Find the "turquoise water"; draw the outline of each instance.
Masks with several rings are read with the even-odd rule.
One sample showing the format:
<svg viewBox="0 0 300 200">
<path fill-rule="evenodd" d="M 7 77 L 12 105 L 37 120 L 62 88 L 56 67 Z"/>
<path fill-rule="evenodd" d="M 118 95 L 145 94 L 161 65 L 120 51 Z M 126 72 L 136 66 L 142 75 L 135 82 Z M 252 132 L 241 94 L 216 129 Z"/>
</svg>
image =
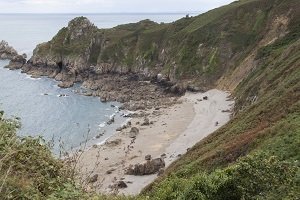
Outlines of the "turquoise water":
<svg viewBox="0 0 300 200">
<path fill-rule="evenodd" d="M 9 61 L 0 61 L 0 110 L 4 110 L 7 117 L 19 116 L 22 126 L 17 134 L 35 136 L 40 135 L 44 137 L 47 141 L 53 138 L 56 142 L 61 139 L 64 143 L 66 148 L 76 147 L 87 139 L 92 143 L 101 143 L 115 132 L 114 131 L 125 119 L 120 116 L 123 113 L 118 113 L 116 108 L 110 104 L 119 105 L 115 102 L 111 103 L 101 103 L 98 97 L 88 97 L 79 95 L 74 92 L 80 86 L 78 85 L 73 88 L 67 89 L 62 89 L 57 87 L 57 82 L 47 78 L 33 79 L 29 76 L 18 71 L 11 71 L 3 68 Z M 30 56 L 36 45 L 42 42 L 49 41 L 63 26 L 67 26 L 68 21 L 81 14 L 61 14 L 57 15 L 51 14 L 12 14 L 6 15 L 0 14 L 0 40 L 5 40 L 17 50 L 21 53 L 26 53 Z M 150 19 L 159 22 L 171 22 L 184 16 L 184 14 L 120 14 L 116 15 L 110 14 L 102 15 L 86 15 L 94 24 L 100 28 L 106 28 L 113 27 L 120 24 L 134 22 L 144 19 Z M 109 126 L 104 126 L 112 115 L 116 115 L 116 122 Z M 99 139 L 93 140 L 95 136 L 105 131 L 105 135 Z M 58 97 L 63 94 L 67 97 Z"/>
</svg>

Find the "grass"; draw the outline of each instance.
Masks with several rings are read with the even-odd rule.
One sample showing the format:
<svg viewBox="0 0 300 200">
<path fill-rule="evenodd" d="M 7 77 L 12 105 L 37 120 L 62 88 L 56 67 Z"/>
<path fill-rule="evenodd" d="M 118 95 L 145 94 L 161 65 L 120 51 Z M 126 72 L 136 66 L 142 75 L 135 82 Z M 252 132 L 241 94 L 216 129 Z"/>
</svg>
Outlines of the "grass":
<svg viewBox="0 0 300 200">
<path fill-rule="evenodd" d="M 300 59 L 299 55 L 300 39 L 297 35 L 298 31 L 294 25 L 286 36 L 272 44 L 262 48 L 269 50 L 268 54 L 264 54 L 263 57 L 259 57 L 257 66 L 239 85 L 233 94 L 236 98 L 235 115 L 229 123 L 197 144 L 182 157 L 168 168 L 164 176 L 144 190 L 144 194 L 156 196 L 158 191 L 166 191 L 165 197 L 171 196 L 175 199 L 185 199 L 180 197 L 186 189 L 183 185 L 191 186 L 194 183 L 188 182 L 199 175 L 202 177 L 204 172 L 206 177 L 216 173 L 219 170 L 225 170 L 229 167 L 239 165 L 240 158 L 249 155 L 254 155 L 256 151 L 271 156 L 275 156 L 281 162 L 289 162 L 293 164 L 296 170 L 296 174 L 293 178 L 294 184 L 287 183 L 288 189 L 283 185 L 279 186 L 278 190 L 271 191 L 261 196 L 257 196 L 253 193 L 247 197 L 237 197 L 237 199 L 296 199 L 300 185 L 299 177 L 300 133 Z M 201 192 L 198 197 L 200 199 L 218 199 L 217 196 L 209 197 Z M 189 190 L 193 195 L 197 196 L 197 191 L 203 186 L 199 185 Z M 200 182 L 207 187 L 206 179 Z M 226 192 L 224 192 L 222 198 L 226 200 Z M 234 193 L 238 191 L 233 188 L 229 188 Z M 227 199 L 235 199 L 231 196 Z"/>
</svg>

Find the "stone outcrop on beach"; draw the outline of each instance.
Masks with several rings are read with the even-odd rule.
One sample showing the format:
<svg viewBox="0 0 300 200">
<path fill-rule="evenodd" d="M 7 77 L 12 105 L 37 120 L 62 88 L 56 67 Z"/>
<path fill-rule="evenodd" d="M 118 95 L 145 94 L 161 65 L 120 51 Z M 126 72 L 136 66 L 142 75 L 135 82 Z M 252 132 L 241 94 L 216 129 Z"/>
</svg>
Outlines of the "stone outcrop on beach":
<svg viewBox="0 0 300 200">
<path fill-rule="evenodd" d="M 131 165 L 127 168 L 125 173 L 129 175 L 141 176 L 145 175 L 149 175 L 157 173 L 161 169 L 165 167 L 165 163 L 163 159 L 161 158 L 154 158 L 156 159 L 148 160 L 144 163 L 141 164 Z"/>
<path fill-rule="evenodd" d="M 9 45 L 6 41 L 2 40 L 0 43 L 0 60 L 8 59 L 10 60 L 14 58 L 14 57 L 18 55 L 17 51 L 12 47 L 10 46 Z"/>
</svg>

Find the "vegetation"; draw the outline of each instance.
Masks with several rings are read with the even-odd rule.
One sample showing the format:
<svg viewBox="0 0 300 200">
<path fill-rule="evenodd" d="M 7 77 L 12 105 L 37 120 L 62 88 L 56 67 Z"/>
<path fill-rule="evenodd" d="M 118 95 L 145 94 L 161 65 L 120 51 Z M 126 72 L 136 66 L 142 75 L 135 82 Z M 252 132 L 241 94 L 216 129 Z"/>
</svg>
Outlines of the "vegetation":
<svg viewBox="0 0 300 200">
<path fill-rule="evenodd" d="M 200 189 L 199 199 L 295 199 L 299 198 L 300 184 L 299 180 L 300 131 L 300 54 L 299 19 L 293 18 L 290 23 L 288 34 L 271 44 L 260 48 L 256 56 L 256 68 L 247 75 L 235 90 L 233 95 L 236 97 L 235 114 L 229 123 L 194 146 L 189 152 L 169 167 L 165 175 L 146 189 L 143 193 L 154 196 L 160 195 L 163 190 L 165 197 L 170 196 L 179 199 L 188 199 L 192 196 L 185 196 L 187 190 L 193 195 L 197 195 Z M 248 163 L 251 167 L 242 170 L 245 172 L 252 167 L 249 178 L 240 174 L 233 176 L 239 180 L 235 184 L 231 182 L 231 177 L 226 174 L 228 169 L 232 169 L 244 162 L 245 155 L 247 161 L 263 163 L 268 160 L 272 160 L 275 156 L 278 163 L 290 163 L 295 172 L 288 182 L 280 179 L 289 173 L 280 173 L 278 169 L 274 171 L 279 172 L 272 175 L 271 168 L 266 165 L 259 166 Z M 207 190 L 200 185 L 188 189 L 183 185 L 192 186 L 199 176 L 214 183 L 209 191 L 217 191 L 220 186 L 229 188 L 217 194 L 205 193 Z M 243 193 L 238 188 L 250 188 L 256 184 L 251 181 L 261 181 L 262 179 L 267 180 L 266 185 L 270 184 L 273 188 L 264 190 L 264 183 L 260 183 L 256 189 Z M 225 179 L 212 180 L 208 177 L 213 177 L 223 171 L 221 176 Z M 257 178 L 254 171 L 259 168 L 262 173 Z M 273 181 L 264 176 L 273 176 Z M 240 185 L 248 182 L 249 185 Z M 222 194 L 221 198 L 216 195 Z M 202 184 L 207 182 L 201 180 Z M 229 190 L 230 194 L 225 193 Z"/>
</svg>

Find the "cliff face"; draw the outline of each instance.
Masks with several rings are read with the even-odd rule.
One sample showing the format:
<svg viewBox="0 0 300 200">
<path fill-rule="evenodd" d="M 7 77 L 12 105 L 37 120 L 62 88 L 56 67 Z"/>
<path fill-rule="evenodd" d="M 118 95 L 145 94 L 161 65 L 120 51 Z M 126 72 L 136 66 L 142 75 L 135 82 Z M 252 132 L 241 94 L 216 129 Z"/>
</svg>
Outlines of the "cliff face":
<svg viewBox="0 0 300 200">
<path fill-rule="evenodd" d="M 24 67 L 24 71 L 38 71 L 43 75 L 55 76 L 57 80 L 80 81 L 94 74 L 117 73 L 123 74 L 130 73 L 136 73 L 144 77 L 153 77 L 160 73 L 168 80 L 174 83 L 181 82 L 186 85 L 197 86 L 206 89 L 218 85 L 223 88 L 233 90 L 255 65 L 255 56 L 259 48 L 267 45 L 282 37 L 289 32 L 291 22 L 296 19 L 299 10 L 295 7 L 289 6 L 298 2 L 294 1 L 287 1 L 267 0 L 263 1 L 253 0 L 235 2 L 229 5 L 208 12 L 196 17 L 184 18 L 169 24 L 159 24 L 146 20 L 137 23 L 122 25 L 109 29 L 98 29 L 84 17 L 75 18 L 50 41 L 46 43 L 38 45 L 27 67 Z"/>
</svg>

